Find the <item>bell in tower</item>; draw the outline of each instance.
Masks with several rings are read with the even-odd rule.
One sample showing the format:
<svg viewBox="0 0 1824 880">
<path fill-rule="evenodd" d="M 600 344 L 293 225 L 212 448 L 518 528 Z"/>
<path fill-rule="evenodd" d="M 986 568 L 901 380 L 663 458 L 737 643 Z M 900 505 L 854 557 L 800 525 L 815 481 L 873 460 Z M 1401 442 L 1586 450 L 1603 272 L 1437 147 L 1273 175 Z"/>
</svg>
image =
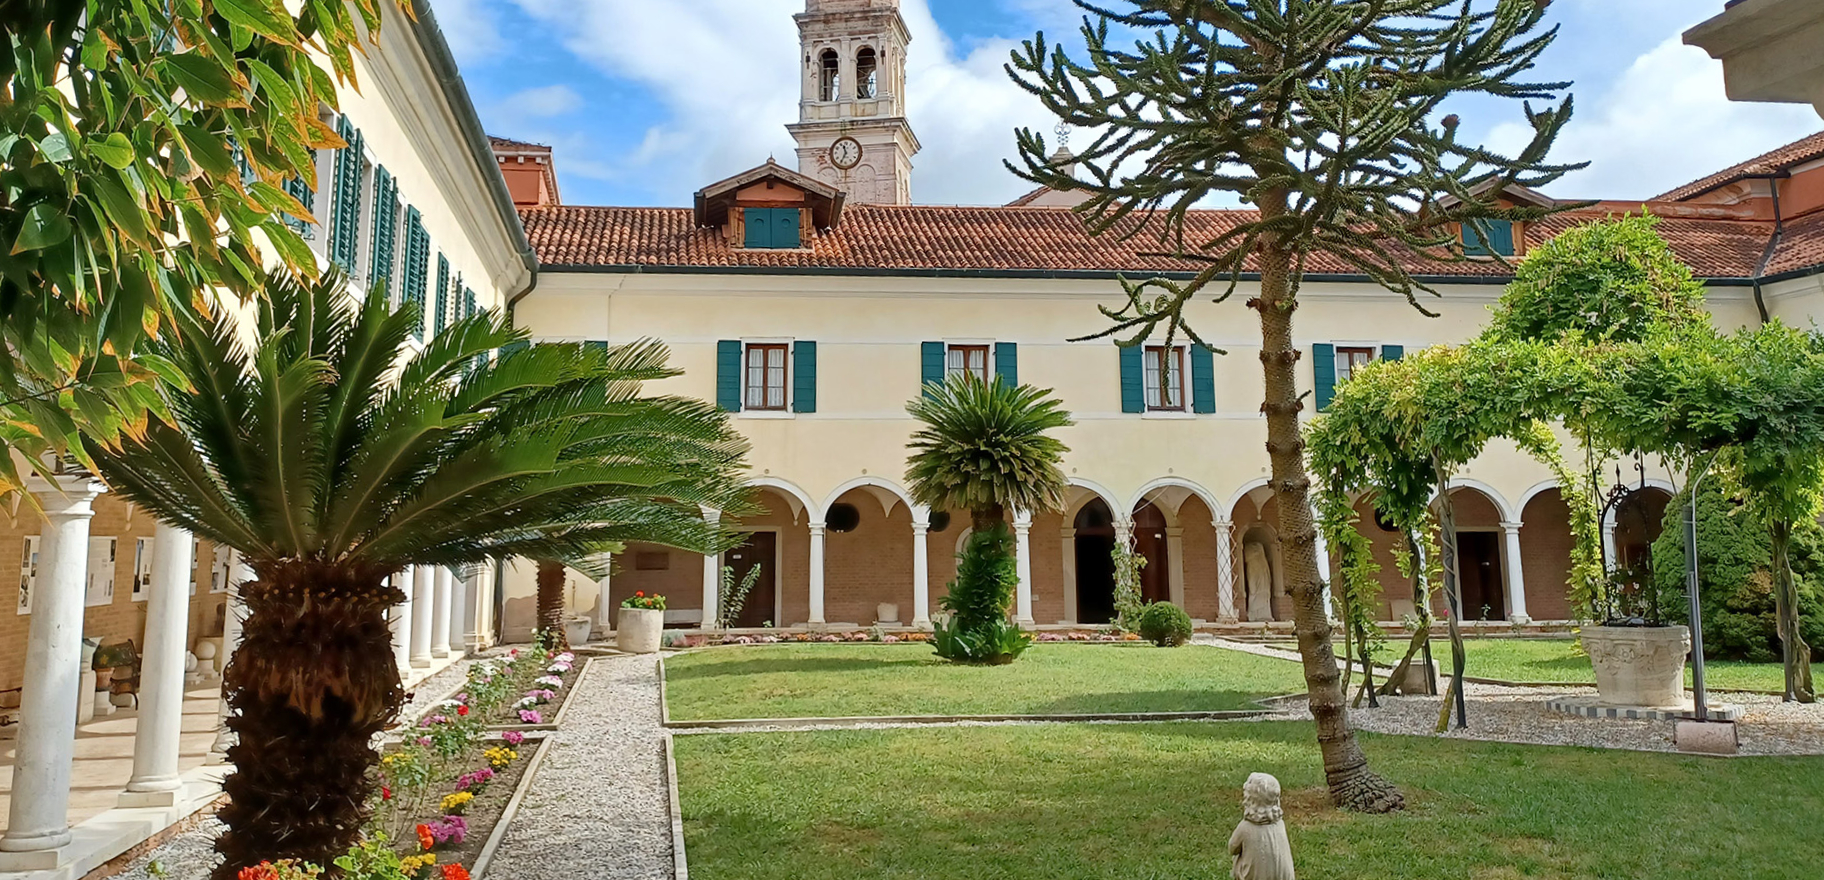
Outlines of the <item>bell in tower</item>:
<svg viewBox="0 0 1824 880">
<path fill-rule="evenodd" d="M 911 39 L 895 0 L 807 0 L 806 11 L 794 16 L 801 38 L 802 85 L 799 121 L 787 127 L 797 143 L 798 171 L 844 190 L 848 201 L 871 204 L 910 204 L 911 158 L 920 148 L 905 115 L 906 48 Z"/>
</svg>

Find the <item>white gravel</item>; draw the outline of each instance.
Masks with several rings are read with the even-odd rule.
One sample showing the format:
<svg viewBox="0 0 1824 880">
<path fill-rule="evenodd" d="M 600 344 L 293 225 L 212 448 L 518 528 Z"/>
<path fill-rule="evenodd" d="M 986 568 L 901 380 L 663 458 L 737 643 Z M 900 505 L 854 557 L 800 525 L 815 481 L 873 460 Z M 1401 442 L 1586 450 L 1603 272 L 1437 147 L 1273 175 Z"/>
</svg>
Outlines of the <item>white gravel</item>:
<svg viewBox="0 0 1824 880">
<path fill-rule="evenodd" d="M 1470 683 L 1465 690 L 1469 727 L 1457 730 L 1453 711 L 1451 726 L 1442 736 L 1521 743 L 1655 751 L 1675 751 L 1674 722 L 1615 719 L 1592 719 L 1553 712 L 1544 705 L 1549 698 L 1569 695 L 1592 696 L 1596 689 L 1571 685 L 1544 687 L 1510 687 Z M 1737 727 L 1742 755 L 1824 755 L 1824 704 L 1783 703 L 1778 696 L 1732 693 L 1712 693 L 1711 702 L 1740 706 L 1744 713 Z M 1359 729 L 1392 734 L 1433 736 L 1441 704 L 1441 696 L 1382 697 L 1379 709 L 1358 708 L 1350 711 L 1351 722 Z M 1251 654 L 1297 660 L 1297 654 L 1265 646 L 1212 639 L 1206 643 Z M 1303 699 L 1288 699 L 1274 718 L 1301 720 L 1311 717 Z"/>
<path fill-rule="evenodd" d="M 489 875 L 504 880 L 623 880 L 672 877 L 673 871 L 668 796 L 664 773 L 656 656 L 650 655 L 600 656 L 591 662 L 566 711 L 562 727 L 551 735 L 554 742 L 489 868 Z"/>
</svg>

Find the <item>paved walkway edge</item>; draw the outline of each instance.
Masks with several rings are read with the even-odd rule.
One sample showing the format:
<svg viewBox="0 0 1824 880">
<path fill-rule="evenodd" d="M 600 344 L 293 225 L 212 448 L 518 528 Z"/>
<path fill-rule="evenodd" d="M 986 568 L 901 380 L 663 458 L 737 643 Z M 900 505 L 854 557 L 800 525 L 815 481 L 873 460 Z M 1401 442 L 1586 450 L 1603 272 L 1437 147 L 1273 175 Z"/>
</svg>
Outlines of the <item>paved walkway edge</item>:
<svg viewBox="0 0 1824 880">
<path fill-rule="evenodd" d="M 681 810 L 675 754 L 675 743 L 671 734 L 667 731 L 662 738 L 665 759 L 672 840 L 674 880 L 688 880 L 689 875 Z"/>
<path fill-rule="evenodd" d="M 541 740 L 512 796 L 502 812 L 482 850 L 478 855 L 470 873 L 477 880 L 484 876 L 511 823 L 518 813 L 526 794 L 534 783 L 540 765 L 555 741 L 548 737 Z"/>
</svg>

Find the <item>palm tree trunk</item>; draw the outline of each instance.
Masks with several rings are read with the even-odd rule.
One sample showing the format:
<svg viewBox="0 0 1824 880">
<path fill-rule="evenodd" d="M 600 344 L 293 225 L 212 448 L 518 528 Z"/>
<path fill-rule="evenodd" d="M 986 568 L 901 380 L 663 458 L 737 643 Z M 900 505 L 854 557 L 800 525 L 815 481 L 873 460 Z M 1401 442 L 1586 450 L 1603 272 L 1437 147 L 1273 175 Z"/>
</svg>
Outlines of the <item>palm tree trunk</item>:
<svg viewBox="0 0 1824 880">
<path fill-rule="evenodd" d="M 393 724 L 404 699 L 385 613 L 404 598 L 402 592 L 383 583 L 386 572 L 313 564 L 255 565 L 256 579 L 238 588 L 248 613 L 240 642 L 225 672 L 225 689 L 230 709 L 226 724 L 238 739 L 226 753 L 235 770 L 223 783 L 228 799 L 217 815 L 227 827 L 214 846 L 225 860 L 212 871 L 212 880 L 234 880 L 241 869 L 269 859 L 298 858 L 325 866 L 358 842 L 367 819 L 373 767 L 378 759 L 372 739 Z"/>
<path fill-rule="evenodd" d="M 538 560 L 536 580 L 537 588 L 537 631 L 554 634 L 560 641 L 564 640 L 564 619 L 565 603 L 563 589 L 565 582 L 565 568 L 562 563 L 549 560 Z"/>
<path fill-rule="evenodd" d="M 1771 549 L 1778 634 L 1782 643 L 1782 658 L 1785 676 L 1784 700 L 1811 703 L 1816 700 L 1812 682 L 1810 649 L 1800 634 L 1797 590 L 1789 559 L 1791 521 L 1777 517 L 1771 525 Z"/>
<path fill-rule="evenodd" d="M 1295 365 L 1300 357 L 1292 342 L 1292 314 L 1296 306 L 1290 254 L 1271 240 L 1264 240 L 1259 253 L 1261 273 L 1260 296 L 1250 303 L 1259 313 L 1263 337 L 1261 355 L 1266 393 L 1262 408 L 1266 416 L 1272 484 L 1277 502 L 1286 583 L 1293 602 L 1295 626 L 1309 698 L 1332 800 L 1341 807 L 1369 812 L 1387 812 L 1404 808 L 1403 798 L 1398 789 L 1372 771 L 1350 727 L 1320 581 L 1315 545 L 1318 538 L 1309 497 L 1310 480 L 1304 463 Z M 1285 191 L 1266 193 L 1261 202 L 1263 217 L 1282 216 L 1288 211 Z"/>
<path fill-rule="evenodd" d="M 983 507 L 971 510 L 972 528 L 975 532 L 984 532 L 1005 521 L 1005 511 L 1004 506 L 997 502 Z"/>
</svg>

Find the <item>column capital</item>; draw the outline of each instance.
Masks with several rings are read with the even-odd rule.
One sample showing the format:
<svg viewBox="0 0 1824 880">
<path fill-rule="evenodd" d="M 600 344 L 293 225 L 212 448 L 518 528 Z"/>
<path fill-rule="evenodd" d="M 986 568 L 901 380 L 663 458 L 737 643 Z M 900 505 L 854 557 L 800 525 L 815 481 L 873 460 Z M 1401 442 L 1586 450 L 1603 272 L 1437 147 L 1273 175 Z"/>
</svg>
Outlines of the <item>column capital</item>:
<svg viewBox="0 0 1824 880">
<path fill-rule="evenodd" d="M 914 504 L 909 507 L 914 527 L 928 527 L 930 518 L 930 508 L 926 505 L 918 504 Z"/>
<path fill-rule="evenodd" d="M 1227 533 L 1232 533 L 1235 525 L 1233 521 L 1225 518 L 1226 519 L 1217 519 L 1212 521 L 1213 528 L 1220 534 Z"/>
<path fill-rule="evenodd" d="M 1013 510 L 1012 524 L 1016 529 L 1029 528 L 1032 522 L 1032 515 L 1030 511 L 1022 510 Z"/>
<path fill-rule="evenodd" d="M 1169 526 L 1164 529 L 1167 538 L 1174 538 L 1182 537 L 1184 533 L 1184 528 L 1180 526 Z"/>
<path fill-rule="evenodd" d="M 38 498 L 41 509 L 47 517 L 87 517 L 93 514 L 92 503 L 96 497 L 108 491 L 102 482 L 90 476 L 74 475 L 58 475 L 53 480 L 34 474 L 26 477 L 24 488 Z"/>
<path fill-rule="evenodd" d="M 1522 528 L 1522 523 L 1517 521 L 1503 521 L 1499 523 L 1500 529 L 1504 532 L 1516 532 Z"/>
<path fill-rule="evenodd" d="M 826 524 L 824 521 L 810 521 L 807 527 L 813 535 L 820 535 L 826 530 Z"/>
</svg>

